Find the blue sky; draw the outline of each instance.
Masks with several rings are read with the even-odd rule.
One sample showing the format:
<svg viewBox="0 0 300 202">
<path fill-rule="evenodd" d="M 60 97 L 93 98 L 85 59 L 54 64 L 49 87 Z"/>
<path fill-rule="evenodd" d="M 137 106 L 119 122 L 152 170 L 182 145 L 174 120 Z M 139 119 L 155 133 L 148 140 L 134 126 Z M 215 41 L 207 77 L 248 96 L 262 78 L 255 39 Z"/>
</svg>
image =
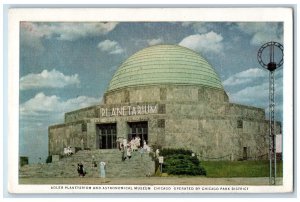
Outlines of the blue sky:
<svg viewBox="0 0 300 202">
<path fill-rule="evenodd" d="M 231 102 L 264 108 L 268 113 L 268 72 L 261 69 L 257 61 L 257 50 L 265 43 L 271 41 L 283 42 L 283 23 L 269 22 L 252 23 L 226 22 L 124 22 L 120 23 L 116 22 L 57 23 L 52 22 L 21 22 L 20 27 L 20 155 L 29 157 L 31 162 L 45 161 L 47 156 L 48 136 L 48 126 L 58 123 L 63 123 L 64 113 L 70 111 L 99 103 L 114 73 L 124 60 L 137 51 L 149 46 L 159 44 L 176 44 L 190 48 L 202 55 L 213 66 L 220 77 Z M 276 92 L 276 119 L 282 120 L 282 83 L 283 73 L 281 69 L 275 73 Z"/>
</svg>

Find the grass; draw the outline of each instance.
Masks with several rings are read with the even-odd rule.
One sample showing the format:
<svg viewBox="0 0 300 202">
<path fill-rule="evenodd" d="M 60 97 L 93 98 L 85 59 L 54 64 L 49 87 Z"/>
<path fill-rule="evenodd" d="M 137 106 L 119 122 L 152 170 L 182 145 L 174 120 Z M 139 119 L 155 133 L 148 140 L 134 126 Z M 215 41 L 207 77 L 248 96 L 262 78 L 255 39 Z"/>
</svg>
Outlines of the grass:
<svg viewBox="0 0 300 202">
<path fill-rule="evenodd" d="M 201 165 L 203 166 L 207 173 L 207 177 L 222 177 L 226 178 L 231 177 L 269 177 L 269 161 L 201 161 Z M 282 177 L 282 172 L 283 166 L 282 161 L 277 161 L 277 177 Z"/>
</svg>

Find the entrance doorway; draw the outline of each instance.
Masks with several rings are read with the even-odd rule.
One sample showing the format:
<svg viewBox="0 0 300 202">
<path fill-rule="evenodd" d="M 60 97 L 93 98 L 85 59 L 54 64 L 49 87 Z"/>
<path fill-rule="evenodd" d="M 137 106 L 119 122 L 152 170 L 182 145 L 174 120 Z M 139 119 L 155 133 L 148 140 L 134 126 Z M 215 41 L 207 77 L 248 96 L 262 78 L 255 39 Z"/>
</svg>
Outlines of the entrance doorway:
<svg viewBox="0 0 300 202">
<path fill-rule="evenodd" d="M 146 121 L 142 121 L 144 122 L 130 122 L 128 123 L 130 130 L 129 128 L 129 132 L 128 136 L 129 142 L 132 138 L 136 137 L 140 137 L 141 138 L 140 145 L 143 146 L 145 140 L 148 145 L 148 122 Z"/>
<path fill-rule="evenodd" d="M 117 134 L 116 133 L 116 123 L 110 123 L 108 124 L 98 124 L 97 127 L 97 148 L 104 149 L 112 149 L 117 148 L 116 141 Z"/>
</svg>

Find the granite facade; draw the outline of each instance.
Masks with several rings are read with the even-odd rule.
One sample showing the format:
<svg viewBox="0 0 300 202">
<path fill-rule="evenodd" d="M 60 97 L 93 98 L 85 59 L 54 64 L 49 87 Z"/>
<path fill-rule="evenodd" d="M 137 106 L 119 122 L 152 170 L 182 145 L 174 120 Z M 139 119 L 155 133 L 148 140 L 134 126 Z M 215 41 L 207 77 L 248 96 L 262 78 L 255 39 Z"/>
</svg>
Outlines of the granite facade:
<svg viewBox="0 0 300 202">
<path fill-rule="evenodd" d="M 267 158 L 268 148 L 268 123 L 265 119 L 265 113 L 263 109 L 253 107 L 230 103 L 227 95 L 225 91 L 218 89 L 201 86 L 185 85 L 149 85 L 123 88 L 118 90 L 106 92 L 104 96 L 101 104 L 78 110 L 71 112 L 65 114 L 65 123 L 58 125 L 49 127 L 49 155 L 62 154 L 63 148 L 69 146 L 92 150 L 99 149 L 98 139 L 97 125 L 108 123 L 112 123 L 116 124 L 116 133 L 117 137 L 126 137 L 130 132 L 129 122 L 148 122 L 148 145 L 154 145 L 162 147 L 183 148 L 192 150 L 198 154 L 199 158 L 207 160 L 225 160 L 256 159 Z M 280 126 L 278 123 L 278 131 Z"/>
</svg>

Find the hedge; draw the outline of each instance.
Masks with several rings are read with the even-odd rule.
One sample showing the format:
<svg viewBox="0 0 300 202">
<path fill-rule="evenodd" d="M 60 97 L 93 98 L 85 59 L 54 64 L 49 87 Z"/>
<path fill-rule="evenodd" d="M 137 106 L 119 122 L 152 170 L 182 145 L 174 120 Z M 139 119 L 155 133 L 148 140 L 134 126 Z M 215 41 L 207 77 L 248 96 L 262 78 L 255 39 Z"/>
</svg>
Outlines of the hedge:
<svg viewBox="0 0 300 202">
<path fill-rule="evenodd" d="M 189 150 L 179 149 L 163 149 L 160 153 L 161 156 L 164 156 L 163 171 L 169 174 L 178 175 L 194 175 L 192 176 L 199 175 L 206 175 L 206 171 L 205 170 L 200 164 L 200 162 L 196 156 L 192 156 L 193 151 Z"/>
</svg>

